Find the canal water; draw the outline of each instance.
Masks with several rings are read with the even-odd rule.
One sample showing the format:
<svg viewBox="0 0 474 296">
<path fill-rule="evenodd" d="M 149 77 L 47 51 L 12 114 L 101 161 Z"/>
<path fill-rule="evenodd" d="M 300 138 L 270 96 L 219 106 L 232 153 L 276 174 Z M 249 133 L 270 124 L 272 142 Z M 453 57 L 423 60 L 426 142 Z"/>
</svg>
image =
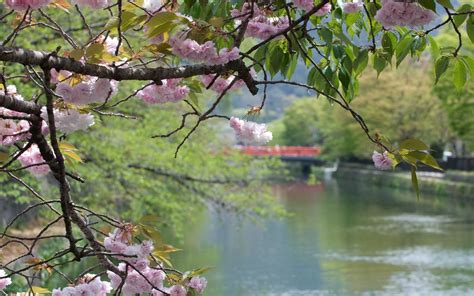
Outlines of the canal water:
<svg viewBox="0 0 474 296">
<path fill-rule="evenodd" d="M 218 214 L 210 211 L 202 214 L 198 221 L 186 230 L 184 242 L 179 245 L 184 251 L 174 256 L 174 261 L 179 269 L 188 270 L 197 267 L 214 267 L 206 276 L 209 281 L 206 296 L 323 296 L 330 295 L 393 296 L 397 295 L 410 296 L 453 296 L 474 295 L 474 222 L 473 207 L 456 198 L 423 196 L 418 202 L 413 192 L 371 186 L 366 184 L 333 181 L 319 185 L 292 184 L 275 187 L 275 194 L 293 216 L 284 219 L 264 222 L 258 225 L 250 221 L 243 221 L 229 214 Z"/>
</svg>

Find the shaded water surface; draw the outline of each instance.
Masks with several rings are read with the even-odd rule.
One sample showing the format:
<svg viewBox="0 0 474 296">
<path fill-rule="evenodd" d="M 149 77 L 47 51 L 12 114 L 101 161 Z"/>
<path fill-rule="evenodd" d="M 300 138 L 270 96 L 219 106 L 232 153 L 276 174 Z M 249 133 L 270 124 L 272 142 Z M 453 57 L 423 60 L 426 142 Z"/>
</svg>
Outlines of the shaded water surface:
<svg viewBox="0 0 474 296">
<path fill-rule="evenodd" d="M 283 296 L 344 295 L 383 296 L 402 295 L 451 296 L 474 295 L 474 218 L 472 206 L 446 197 L 425 197 L 418 201 L 412 192 L 368 186 L 364 184 L 333 182 L 315 186 L 296 184 L 281 186 L 275 189 L 276 194 L 293 216 L 277 221 L 267 221 L 259 226 L 247 221 L 240 221 L 230 215 L 205 213 L 186 230 L 184 243 L 179 246 L 186 250 L 175 257 L 175 263 L 181 269 L 189 269 L 199 266 L 214 266 L 206 276 L 210 282 L 206 296 L 262 295 Z"/>
</svg>

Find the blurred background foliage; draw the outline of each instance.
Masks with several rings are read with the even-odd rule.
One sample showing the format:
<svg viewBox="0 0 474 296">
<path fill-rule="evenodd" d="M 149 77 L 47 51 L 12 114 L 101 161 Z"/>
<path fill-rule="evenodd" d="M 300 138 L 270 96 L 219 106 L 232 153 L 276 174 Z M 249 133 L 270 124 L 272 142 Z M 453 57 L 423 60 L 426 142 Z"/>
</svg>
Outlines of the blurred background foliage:
<svg viewBox="0 0 474 296">
<path fill-rule="evenodd" d="M 246 216 L 257 217 L 282 214 L 281 208 L 276 205 L 265 182 L 276 175 L 285 177 L 285 170 L 279 161 L 268 159 L 251 159 L 232 150 L 233 136 L 225 121 L 217 120 L 207 121 L 186 143 L 176 159 L 173 157 L 175 149 L 184 136 L 186 129 L 169 138 L 151 138 L 151 136 L 166 133 L 179 126 L 185 103 L 149 107 L 133 98 L 114 111 L 137 117 L 133 119 L 96 115 L 96 125 L 90 131 L 65 137 L 66 141 L 76 146 L 85 163 L 76 165 L 76 172 L 87 180 L 85 184 L 73 184 L 74 195 L 79 203 L 115 214 L 119 213 L 124 220 L 133 220 L 149 214 L 157 215 L 162 226 L 166 226 L 178 233 L 201 208 L 208 207 L 217 210 L 229 210 Z M 446 73 L 434 88 L 433 60 L 437 57 L 423 56 L 420 61 L 406 61 L 397 69 L 387 69 L 378 78 L 375 71 L 368 70 L 361 76 L 358 96 L 352 102 L 354 109 L 365 118 L 370 129 L 381 133 L 395 143 L 410 137 L 420 138 L 438 150 L 449 149 L 460 156 L 469 154 L 474 148 L 474 80 L 468 81 L 463 91 L 456 91 L 452 86 L 450 73 Z M 373 149 L 358 125 L 347 112 L 304 89 L 288 85 L 268 86 L 268 98 L 261 114 L 245 118 L 260 122 L 270 122 L 270 128 L 274 133 L 274 140 L 268 145 L 322 145 L 323 157 L 328 159 L 354 157 L 368 158 Z M 260 105 L 262 94 L 252 96 L 244 90 L 227 96 L 217 113 L 244 117 L 250 107 Z M 40 26 L 35 30 L 22 32 L 15 45 L 54 50 L 62 36 L 52 33 L 49 29 Z M 9 176 L 2 174 L 0 180 L 6 197 L 25 202 L 30 200 L 26 189 L 14 182 Z M 80 20 L 62 12 L 47 10 L 52 16 L 62 18 L 65 27 L 76 38 L 87 38 L 83 31 L 74 30 L 80 26 Z M 53 180 L 37 180 L 25 173 L 19 173 L 20 177 L 40 191 L 51 194 Z M 40 92 L 31 81 L 17 80 L 18 91 L 27 99 Z M 453 29 L 446 29 L 435 36 L 440 46 L 448 46 L 457 42 Z M 141 82 L 120 83 L 120 92 L 113 99 L 118 100 L 127 96 L 144 83 Z M 306 82 L 307 72 L 300 64 L 292 77 L 295 81 Z M 199 96 L 199 103 L 203 108 L 213 96 L 206 94 Z M 462 50 L 474 53 L 474 46 L 466 39 Z M 107 12 L 93 14 L 96 20 L 107 18 Z M 20 75 L 24 69 L 17 65 L 16 72 Z M 145 42 L 131 37 L 131 42 Z"/>
</svg>

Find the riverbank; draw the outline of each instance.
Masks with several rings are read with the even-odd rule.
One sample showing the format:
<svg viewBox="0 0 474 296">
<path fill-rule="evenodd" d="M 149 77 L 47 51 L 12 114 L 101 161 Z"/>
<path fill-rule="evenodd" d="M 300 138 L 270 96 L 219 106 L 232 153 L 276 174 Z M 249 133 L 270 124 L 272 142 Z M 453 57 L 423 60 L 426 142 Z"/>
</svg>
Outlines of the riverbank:
<svg viewBox="0 0 474 296">
<path fill-rule="evenodd" d="M 457 198 L 461 198 L 474 201 L 474 173 L 470 172 L 452 171 L 442 172 L 417 172 L 421 194 L 422 193 L 451 196 Z M 410 173 L 405 171 L 380 171 L 375 169 L 371 166 L 351 163 L 341 163 L 337 170 L 332 176 L 337 179 L 341 179 L 352 180 L 369 183 L 374 185 L 412 190 L 412 186 Z M 313 173 L 320 178 L 324 177 L 324 169 L 321 167 L 313 168 Z"/>
</svg>

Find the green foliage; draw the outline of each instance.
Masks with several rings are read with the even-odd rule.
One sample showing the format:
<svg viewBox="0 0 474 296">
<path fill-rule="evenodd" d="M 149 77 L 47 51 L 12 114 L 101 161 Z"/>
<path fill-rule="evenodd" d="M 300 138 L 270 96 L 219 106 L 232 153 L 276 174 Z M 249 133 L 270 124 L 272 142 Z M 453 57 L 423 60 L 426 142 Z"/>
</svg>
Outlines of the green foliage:
<svg viewBox="0 0 474 296">
<path fill-rule="evenodd" d="M 426 143 L 446 142 L 448 134 L 448 127 L 444 113 L 437 98 L 431 93 L 432 81 L 425 74 L 427 65 L 414 67 L 404 63 L 396 70 L 386 70 L 378 79 L 375 69 L 361 75 L 360 82 L 360 94 L 351 104 L 354 110 L 363 117 L 372 133 L 377 132 L 382 134 L 393 143 L 399 143 L 406 139 L 413 138 L 423 139 Z M 348 113 L 339 107 L 323 101 L 316 102 L 312 100 L 316 110 L 314 128 L 320 131 L 323 141 L 323 156 L 330 158 L 348 157 L 353 156 L 368 158 L 370 154 L 367 143 L 366 136 L 358 125 Z M 310 109 L 307 105 L 305 109 Z"/>
<path fill-rule="evenodd" d="M 320 136 L 317 127 L 318 118 L 317 117 L 317 106 L 318 102 L 313 98 L 307 98 L 295 101 L 290 107 L 286 109 L 282 119 L 283 129 L 281 136 L 283 145 L 298 146 L 312 146 L 320 143 Z"/>
<path fill-rule="evenodd" d="M 456 65 L 448 69 L 444 69 L 445 74 L 440 79 L 439 70 L 441 56 L 436 62 L 436 79 L 437 83 L 433 90 L 438 97 L 447 115 L 449 126 L 453 133 L 453 142 L 458 138 L 464 142 L 464 146 L 472 150 L 474 149 L 474 119 L 472 115 L 474 112 L 474 83 L 472 70 L 474 69 L 472 54 L 474 54 L 474 44 L 469 42 L 467 36 L 463 36 L 464 47 L 462 48 L 461 57 L 457 59 L 451 58 L 444 58 L 444 64 L 449 62 Z M 456 45 L 457 39 L 452 28 L 444 31 L 436 37 L 437 43 L 444 47 L 451 47 Z M 462 147 L 454 151 L 461 156 L 469 151 Z M 457 85 L 457 89 L 452 88 L 453 84 Z M 471 72 L 467 71 L 470 67 Z"/>
<path fill-rule="evenodd" d="M 215 136 L 223 131 L 221 126 L 202 126 L 185 145 L 177 158 L 173 158 L 174 152 L 185 131 L 172 138 L 151 138 L 151 136 L 165 133 L 179 126 L 180 107 L 165 106 L 158 108 L 146 108 L 138 103 L 130 102 L 127 108 L 141 110 L 139 119 L 106 118 L 95 125 L 89 133 L 75 134 L 66 140 L 80 148 L 80 154 L 85 163 L 77 167 L 78 173 L 86 178 L 87 186 L 74 184 L 73 195 L 81 197 L 81 202 L 93 208 L 106 209 L 120 215 L 121 219 L 134 221 L 138 217 L 154 214 L 160 217 L 159 226 L 168 227 L 179 232 L 201 209 L 210 205 L 219 210 L 230 210 L 249 217 L 266 216 L 283 213 L 273 200 L 268 187 L 263 184 L 272 173 L 279 170 L 279 162 L 275 160 L 255 160 L 231 149 L 233 148 L 222 144 L 228 141 Z M 183 176 L 217 182 L 186 181 Z M 158 173 L 136 168 L 130 166 L 139 166 L 155 169 Z"/>
</svg>

